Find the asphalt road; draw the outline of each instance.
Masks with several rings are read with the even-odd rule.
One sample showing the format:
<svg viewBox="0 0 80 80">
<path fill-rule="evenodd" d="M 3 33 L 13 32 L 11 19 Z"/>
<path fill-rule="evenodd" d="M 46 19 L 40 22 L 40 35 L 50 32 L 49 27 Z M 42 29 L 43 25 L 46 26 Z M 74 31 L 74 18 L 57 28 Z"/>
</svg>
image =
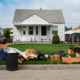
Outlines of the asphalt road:
<svg viewBox="0 0 80 80">
<path fill-rule="evenodd" d="M 6 66 L 1 66 L 0 64 L 0 76 L 0 80 L 80 80 L 80 65 L 75 65 L 77 64 L 73 65 L 39 65 L 37 66 L 33 65 L 29 65 L 26 69 L 25 67 L 28 65 L 25 65 L 19 66 L 19 70 L 15 71 L 8 71 L 3 68 L 1 68 L 1 67 L 5 67 Z M 55 67 L 53 68 L 48 68 L 50 67 Z M 24 67 L 25 69 L 23 69 Z M 35 68 L 32 68 L 33 67 Z"/>
</svg>

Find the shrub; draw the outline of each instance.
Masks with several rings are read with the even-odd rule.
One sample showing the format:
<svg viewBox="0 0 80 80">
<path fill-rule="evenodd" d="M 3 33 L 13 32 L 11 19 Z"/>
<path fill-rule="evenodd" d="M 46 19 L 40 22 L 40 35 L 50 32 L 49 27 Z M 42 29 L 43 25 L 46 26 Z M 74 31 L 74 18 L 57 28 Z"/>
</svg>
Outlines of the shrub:
<svg viewBox="0 0 80 80">
<path fill-rule="evenodd" d="M 77 45 L 80 45 L 80 42 L 78 42 Z"/>
<path fill-rule="evenodd" d="M 60 43 L 60 39 L 58 35 L 59 34 L 55 34 L 53 37 L 53 41 L 52 42 L 53 44 L 57 44 Z"/>
</svg>

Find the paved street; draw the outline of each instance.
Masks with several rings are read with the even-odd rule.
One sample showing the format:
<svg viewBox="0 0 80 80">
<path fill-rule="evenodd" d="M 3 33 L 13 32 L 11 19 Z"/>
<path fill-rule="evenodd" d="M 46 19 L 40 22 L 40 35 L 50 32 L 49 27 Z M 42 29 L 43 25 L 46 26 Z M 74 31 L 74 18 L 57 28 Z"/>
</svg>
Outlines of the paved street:
<svg viewBox="0 0 80 80">
<path fill-rule="evenodd" d="M 46 66 L 45 68 L 43 67 L 44 70 L 42 70 L 42 67 L 41 69 L 42 65 L 40 65 L 41 67 L 40 67 L 36 68 L 38 69 L 34 68 L 35 69 L 34 71 L 32 67 L 38 67 L 36 66 L 30 65 L 30 68 L 26 68 L 25 67 L 27 66 L 25 65 L 24 65 L 20 67 L 22 67 L 25 68 L 25 69 L 23 69 L 19 67 L 19 70 L 17 71 L 8 71 L 4 69 L 5 68 L 0 69 L 0 80 L 80 80 L 80 68 L 79 70 L 80 66 L 80 65 L 51 65 L 51 67 L 53 67 L 52 66 L 56 68 L 50 68 L 49 69 L 50 66 L 48 66 L 48 68 Z M 4 67 L 3 65 L 2 67 Z M 69 70 L 68 68 L 69 66 Z M 61 68 L 58 68 L 59 67 Z M 63 68 L 64 67 L 66 68 Z"/>
</svg>

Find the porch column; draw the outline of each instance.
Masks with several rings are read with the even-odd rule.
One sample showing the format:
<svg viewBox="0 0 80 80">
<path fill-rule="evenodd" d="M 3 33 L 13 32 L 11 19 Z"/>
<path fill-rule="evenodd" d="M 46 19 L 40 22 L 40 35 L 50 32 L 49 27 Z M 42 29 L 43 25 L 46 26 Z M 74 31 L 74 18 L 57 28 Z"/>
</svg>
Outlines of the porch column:
<svg viewBox="0 0 80 80">
<path fill-rule="evenodd" d="M 52 25 L 50 28 L 51 33 L 50 31 L 51 35 L 51 42 L 53 40 L 52 29 Z"/>
<path fill-rule="evenodd" d="M 34 41 L 36 37 L 36 26 L 33 26 L 33 31 L 34 35 L 33 33 L 34 37 Z"/>
<path fill-rule="evenodd" d="M 39 37 L 39 41 L 41 41 L 41 26 L 38 26 Z"/>
</svg>

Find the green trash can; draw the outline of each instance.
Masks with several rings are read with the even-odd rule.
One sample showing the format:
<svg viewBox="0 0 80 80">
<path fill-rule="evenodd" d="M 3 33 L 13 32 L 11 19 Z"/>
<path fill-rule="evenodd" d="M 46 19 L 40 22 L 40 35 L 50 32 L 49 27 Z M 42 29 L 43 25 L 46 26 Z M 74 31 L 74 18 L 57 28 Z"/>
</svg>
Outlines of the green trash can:
<svg viewBox="0 0 80 80">
<path fill-rule="evenodd" d="M 7 53 L 6 56 L 6 70 L 15 71 L 13 70 L 18 70 L 18 53 Z"/>
</svg>

